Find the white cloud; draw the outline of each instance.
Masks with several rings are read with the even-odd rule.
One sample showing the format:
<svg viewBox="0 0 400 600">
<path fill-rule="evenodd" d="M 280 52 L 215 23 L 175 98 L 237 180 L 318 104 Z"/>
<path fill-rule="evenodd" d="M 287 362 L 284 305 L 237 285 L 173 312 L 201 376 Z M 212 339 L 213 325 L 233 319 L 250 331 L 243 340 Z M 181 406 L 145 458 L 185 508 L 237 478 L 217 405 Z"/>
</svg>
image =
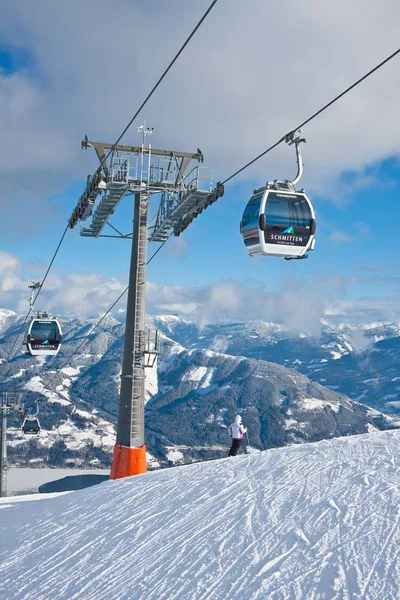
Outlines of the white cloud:
<svg viewBox="0 0 400 600">
<path fill-rule="evenodd" d="M 336 323 L 346 322 L 358 324 L 370 321 L 385 321 L 396 322 L 400 320 L 399 298 L 395 296 L 387 298 L 349 298 L 349 286 L 356 283 L 362 285 L 364 280 L 354 277 L 344 277 L 334 274 L 305 282 L 297 278 L 284 281 L 282 285 L 273 292 L 266 290 L 260 282 L 221 281 L 208 286 L 186 288 L 175 286 L 163 286 L 153 283 L 148 283 L 147 309 L 150 314 L 173 313 L 195 321 L 202 327 L 210 323 L 239 321 L 261 321 L 282 323 L 293 334 L 303 333 L 318 337 L 321 331 L 321 319 L 327 316 Z M 365 342 L 360 335 L 355 334 L 354 345 L 356 350 L 362 352 Z M 224 340 L 215 340 L 219 347 L 224 345 Z"/>
<path fill-rule="evenodd" d="M 350 340 L 350 344 L 352 348 L 354 353 L 358 354 L 362 354 L 373 347 L 374 341 L 372 337 L 368 337 L 362 330 L 358 329 L 352 331 L 349 335 Z"/>
<path fill-rule="evenodd" d="M 229 341 L 227 337 L 222 335 L 218 335 L 214 337 L 211 347 L 211 350 L 213 350 L 216 352 L 225 353 L 227 350 L 229 346 Z"/>
<path fill-rule="evenodd" d="M 182 315 L 186 315 L 191 314 L 196 310 L 197 306 L 195 303 L 187 302 L 189 303 L 179 302 L 172 302 L 166 303 L 159 302 L 157 305 L 158 310 L 162 312 L 171 313 L 178 313 Z"/>
<path fill-rule="evenodd" d="M 352 224 L 352 230 L 353 236 L 343 231 L 335 230 L 326 237 L 336 243 L 348 243 L 357 241 L 361 238 L 365 238 L 366 236 L 370 235 L 371 229 L 369 226 L 362 222 L 356 222 Z"/>
<path fill-rule="evenodd" d="M 370 234 L 371 230 L 370 226 L 366 225 L 367 224 L 360 222 L 356 222 L 355 225 L 362 236 L 367 236 Z"/>
<path fill-rule="evenodd" d="M 121 282 L 112 278 L 108 278 L 95 274 L 84 274 L 68 273 L 60 276 L 53 270 L 49 275 L 35 305 L 35 310 L 46 310 L 55 314 L 67 315 L 71 314 L 84 317 L 91 316 L 96 316 L 105 312 L 116 299 L 126 286 Z M 27 286 L 32 282 L 23 276 L 24 267 L 15 256 L 2 252 L 0 256 L 1 262 L 4 268 L 0 270 L 0 307 L 9 308 L 25 314 L 29 307 L 29 300 L 30 292 Z M 123 306 L 126 302 L 126 298 L 120 301 Z M 115 310 L 117 311 L 121 304 L 118 304 Z"/>
<path fill-rule="evenodd" d="M 220 312 L 221 311 L 229 313 L 236 313 L 243 305 L 243 291 L 242 287 L 233 282 L 225 282 L 221 281 L 214 284 L 208 288 L 207 300 L 211 310 Z"/>
<path fill-rule="evenodd" d="M 169 286 L 147 281 L 147 314 L 174 314 L 195 321 L 201 328 L 210 323 L 225 322 L 261 321 L 282 323 L 293 334 L 303 333 L 317 337 L 321 330 L 321 321 L 326 315 L 337 322 L 364 323 L 368 321 L 400 321 L 399 297 L 391 292 L 391 297 L 350 299 L 349 285 L 356 284 L 360 286 L 370 284 L 371 274 L 367 271 L 364 275 L 344 277 L 340 275 L 328 274 L 315 280 L 304 281 L 296 277 L 284 280 L 280 286 L 271 291 L 258 281 L 247 281 L 221 280 L 209 285 L 194 287 Z M 46 310 L 55 315 L 73 315 L 81 317 L 98 316 L 107 311 L 127 286 L 124 281 L 91 273 L 69 273 L 59 274 L 57 270 L 52 270 L 34 307 L 38 310 Z M 8 308 L 26 314 L 28 307 L 29 292 L 28 287 L 30 281 L 23 276 L 24 268 L 13 255 L 2 253 L 3 263 L 9 267 L 0 274 L 0 308 Z M 125 313 L 126 294 L 112 311 L 117 318 Z M 394 277 L 372 275 L 381 279 L 381 285 L 392 286 Z M 365 342 L 362 337 L 355 334 L 354 346 L 361 351 Z M 215 347 L 225 348 L 225 339 L 215 339 Z"/>
<path fill-rule="evenodd" d="M 0 291 L 5 293 L 9 293 L 26 288 L 25 282 L 19 277 L 15 275 L 9 275 L 2 278 L 0 282 Z"/>
<path fill-rule="evenodd" d="M 0 251 L 0 273 L 3 274 L 7 272 L 13 272 L 19 267 L 20 263 L 19 259 L 15 256 L 2 251 Z"/>
<path fill-rule="evenodd" d="M 165 250 L 165 256 L 172 256 L 178 258 L 183 258 L 187 255 L 188 249 L 188 244 L 185 238 L 182 235 L 178 237 L 172 237 L 168 244 L 166 245 Z"/>
<path fill-rule="evenodd" d="M 87 316 L 100 315 L 106 311 L 126 287 L 120 282 L 112 278 L 107 278 L 94 274 L 78 274 L 73 273 L 63 276 L 61 280 L 55 277 L 51 278 L 48 285 L 48 289 L 53 291 L 47 293 L 43 287 L 43 295 L 37 303 L 45 303 L 46 310 L 61 314 L 76 314 L 82 316 Z M 126 305 L 126 298 L 120 302 Z"/>
<path fill-rule="evenodd" d="M 20 290 L 25 287 L 25 282 L 17 273 L 21 266 L 19 259 L 15 256 L 2 251 L 0 251 L 0 299 L 15 294 L 13 293 Z"/>
<path fill-rule="evenodd" d="M 257 320 L 282 323 L 288 330 L 294 333 L 302 332 L 311 335 L 318 336 L 321 330 L 321 319 L 344 294 L 346 283 L 342 282 L 342 288 L 338 283 L 338 277 L 327 278 L 316 286 L 311 282 L 304 282 L 293 278 L 282 285 L 280 289 L 270 292 L 264 289 L 262 285 L 256 282 L 244 284 L 236 281 L 222 281 L 208 286 L 187 288 L 168 286 L 160 286 L 152 282 L 148 287 L 148 312 L 155 314 L 169 312 L 184 316 L 195 321 L 202 327 L 210 323 L 240 321 L 253 321 Z M 310 288 L 315 291 L 310 294 Z M 181 311 L 177 306 L 183 307 Z M 336 293 L 332 293 L 333 288 Z"/>
<path fill-rule="evenodd" d="M 326 237 L 331 240 L 338 243 L 344 243 L 351 242 L 355 239 L 349 235 L 343 232 L 339 231 L 334 231 L 328 236 Z"/>
</svg>

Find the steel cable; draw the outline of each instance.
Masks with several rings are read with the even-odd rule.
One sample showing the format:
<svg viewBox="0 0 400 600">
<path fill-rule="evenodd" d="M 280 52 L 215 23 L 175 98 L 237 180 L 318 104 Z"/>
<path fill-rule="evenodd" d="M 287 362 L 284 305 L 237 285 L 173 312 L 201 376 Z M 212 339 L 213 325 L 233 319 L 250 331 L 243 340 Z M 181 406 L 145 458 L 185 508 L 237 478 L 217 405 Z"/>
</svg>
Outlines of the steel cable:
<svg viewBox="0 0 400 600">
<path fill-rule="evenodd" d="M 33 300 L 29 310 L 25 317 L 24 321 L 23 321 L 10 350 L 7 356 L 6 361 L 7 362 L 12 358 L 12 354 L 15 347 L 25 325 L 32 311 L 32 307 L 33 307 L 39 295 L 50 270 L 57 255 L 65 236 L 68 229 L 68 225 L 67 225 L 60 240 L 49 265 L 47 269 L 43 279 L 37 292 Z"/>
<path fill-rule="evenodd" d="M 213 1 L 186 40 L 156 83 L 120 135 L 105 157 L 102 159 L 101 164 L 103 165 L 113 150 L 131 126 L 133 122 L 159 86 L 173 66 L 211 11 L 216 4 L 218 0 L 213 0 Z M 68 229 L 70 225 L 67 225 L 55 252 L 48 268 L 42 281 L 39 289 L 32 303 L 32 307 L 39 295 L 61 245 Z M 28 319 L 31 312 L 31 308 L 26 316 L 16 337 L 6 360 L 9 361 L 15 346 L 25 324 Z M 162 247 L 161 245 L 157 252 Z"/>
<path fill-rule="evenodd" d="M 319 115 L 366 79 L 400 53 L 400 49 L 397 50 L 363 76 L 341 93 L 328 103 L 299 125 L 293 129 L 279 140 L 267 149 L 223 181 L 220 183 L 225 184 L 254 163 L 271 151 L 283 142 L 290 134 L 295 132 L 303 127 Z"/>
<path fill-rule="evenodd" d="M 107 311 L 89 332 L 78 346 L 74 351 L 64 362 L 49 381 L 44 385 L 44 389 L 49 389 L 49 386 L 63 368 L 70 362 L 73 357 L 79 350 L 88 340 L 90 336 L 97 328 L 121 299 L 128 290 L 129 286 L 128 285 L 120 295 L 114 302 Z M 161 244 L 146 263 L 147 267 L 153 259 L 162 248 L 171 236 L 171 233 L 165 241 Z"/>
<path fill-rule="evenodd" d="M 141 111 L 156 90 L 170 70 L 191 40 L 213 8 L 216 4 L 218 0 L 214 0 L 204 14 L 181 47 L 156 83 L 131 119 L 105 157 L 101 161 L 101 166 L 104 166 L 105 162 L 117 145 L 121 140 Z"/>
</svg>

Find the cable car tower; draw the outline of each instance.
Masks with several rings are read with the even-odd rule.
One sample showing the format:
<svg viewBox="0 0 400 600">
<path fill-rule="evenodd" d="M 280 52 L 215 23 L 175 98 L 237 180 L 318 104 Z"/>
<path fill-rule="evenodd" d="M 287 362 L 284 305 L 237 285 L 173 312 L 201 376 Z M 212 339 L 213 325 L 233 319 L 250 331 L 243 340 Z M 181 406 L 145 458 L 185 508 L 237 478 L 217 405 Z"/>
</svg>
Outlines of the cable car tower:
<svg viewBox="0 0 400 600">
<path fill-rule="evenodd" d="M 146 333 L 145 324 L 146 255 L 148 229 L 147 225 L 149 198 L 152 193 L 161 195 L 160 203 L 155 224 L 150 230 L 149 242 L 165 242 L 172 233 L 179 235 L 200 212 L 223 195 L 223 187 L 220 183 L 212 190 L 212 169 L 197 165 L 186 175 L 187 168 L 193 159 L 203 164 L 203 155 L 199 149 L 194 153 L 180 152 L 172 150 L 154 149 L 150 145 L 146 146 L 146 137 L 151 135 L 153 130 L 143 125 L 137 129 L 142 135 L 142 146 L 115 145 L 90 141 L 85 137 L 81 148 L 94 148 L 101 164 L 93 175 L 88 175 L 86 187 L 69 220 L 70 228 L 92 216 L 90 224 L 80 230 L 80 235 L 87 237 L 106 237 L 132 239 L 132 245 L 123 358 L 117 432 L 110 478 L 115 479 L 146 472 L 146 451 L 144 436 L 145 366 L 153 366 L 158 349 L 158 332 Z M 130 195 L 134 197 L 133 233 L 124 234 L 108 221 L 123 198 Z M 102 233 L 106 224 L 112 229 L 112 234 Z"/>
</svg>

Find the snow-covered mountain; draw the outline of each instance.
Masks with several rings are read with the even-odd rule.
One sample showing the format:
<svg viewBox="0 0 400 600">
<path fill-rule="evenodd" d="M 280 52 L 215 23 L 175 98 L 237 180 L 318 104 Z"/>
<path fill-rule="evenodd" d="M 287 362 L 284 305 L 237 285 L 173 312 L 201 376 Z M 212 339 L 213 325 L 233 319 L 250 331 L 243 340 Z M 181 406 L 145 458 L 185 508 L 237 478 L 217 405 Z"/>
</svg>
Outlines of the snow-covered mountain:
<svg viewBox="0 0 400 600">
<path fill-rule="evenodd" d="M 359 436 L 353 436 L 174 468 L 116 481 L 108 481 L 88 489 L 56 495 L 26 496 L 0 499 L 0 587 L 4 600 L 123 600 L 225 600 L 238 597 L 243 600 L 396 600 L 399 596 L 400 564 L 398 557 L 400 542 L 400 471 L 399 456 L 400 430 Z"/>
<path fill-rule="evenodd" d="M 39 417 L 42 429 L 39 437 L 27 437 L 22 434 L 19 420 L 9 417 L 8 438 L 8 457 L 12 464 L 40 466 L 45 463 L 54 466 L 108 466 L 115 441 L 115 428 L 112 420 L 105 418 L 91 405 L 82 401 L 77 403 L 70 396 L 70 388 L 81 372 L 91 364 L 99 361 L 115 337 L 109 333 L 118 322 L 113 319 L 105 320 L 96 336 L 88 340 L 79 356 L 82 362 L 74 361 L 63 366 L 68 356 L 93 326 L 96 320 L 64 319 L 63 324 L 66 353 L 64 349 L 56 358 L 32 357 L 25 353 L 22 334 L 15 346 L 12 361 L 6 359 L 20 329 L 23 318 L 12 319 L 11 325 L 3 328 L 0 334 L 0 370 L 1 390 L 25 390 L 24 403 L 36 409 L 35 402 L 39 401 Z M 57 377 L 52 383 L 48 383 L 59 369 Z"/>
<path fill-rule="evenodd" d="M 252 447 L 263 449 L 345 435 L 360 433 L 393 427 L 391 418 L 313 382 L 300 373 L 277 364 L 243 357 L 236 357 L 207 350 L 186 350 L 173 356 L 160 367 L 159 392 L 151 398 L 146 407 L 147 437 L 157 458 L 164 461 L 171 452 L 174 462 L 216 458 L 226 454 L 226 448 L 229 440 L 227 429 L 239 410 L 248 429 Z"/>
<path fill-rule="evenodd" d="M 323 320 L 320 338 L 314 338 L 304 333 L 294 336 L 278 324 L 261 322 L 208 325 L 200 329 L 194 324 L 174 316 L 167 316 L 152 317 L 153 324 L 166 334 L 187 348 L 201 348 L 214 350 L 232 355 L 243 356 L 274 362 L 298 370 L 318 383 L 347 395 L 354 400 L 364 402 L 369 406 L 391 415 L 400 415 L 400 323 L 367 323 L 356 326 L 349 324 L 335 324 Z"/>
<path fill-rule="evenodd" d="M 233 356 L 222 352 L 223 346 L 217 346 L 218 351 L 188 349 L 164 336 L 162 352 L 158 360 L 158 369 L 147 369 L 147 398 L 151 400 L 146 407 L 147 445 L 155 466 L 224 456 L 229 442 L 227 427 L 239 408 L 249 428 L 252 445 L 264 448 L 393 427 L 395 423 L 377 412 L 351 401 L 343 395 L 315 383 L 297 371 L 261 359 Z M 25 402 L 29 404 L 39 399 L 42 434 L 28 443 L 16 426 L 10 432 L 10 459 L 22 466 L 30 461 L 45 462 L 59 466 L 105 466 L 109 464 L 115 433 L 114 424 L 117 414 L 124 327 L 119 321 L 108 316 L 73 357 L 69 359 L 94 326 L 95 320 L 63 319 L 64 343 L 58 357 L 45 359 L 27 356 L 19 343 L 14 358 L 0 365 L 3 389 L 22 389 L 26 391 Z M 198 346 L 207 341 L 206 334 L 199 340 L 199 330 L 193 325 L 172 316 L 149 319 L 183 343 L 193 346 L 197 330 Z M 235 324 L 227 327 L 226 339 L 232 340 L 228 352 L 238 351 L 241 341 L 244 350 L 250 354 L 249 340 L 255 340 L 255 326 Z M 278 345 L 277 336 L 287 335 L 277 325 L 259 324 L 258 331 L 263 333 L 264 349 L 272 354 Z M 15 321 L 1 333 L 0 356 L 6 357 L 20 326 L 20 320 Z M 215 348 L 217 334 L 212 339 Z"/>
<path fill-rule="evenodd" d="M 4 309 L 0 309 L 0 335 L 2 331 L 7 329 L 18 319 L 18 315 L 14 312 L 10 310 Z"/>
</svg>

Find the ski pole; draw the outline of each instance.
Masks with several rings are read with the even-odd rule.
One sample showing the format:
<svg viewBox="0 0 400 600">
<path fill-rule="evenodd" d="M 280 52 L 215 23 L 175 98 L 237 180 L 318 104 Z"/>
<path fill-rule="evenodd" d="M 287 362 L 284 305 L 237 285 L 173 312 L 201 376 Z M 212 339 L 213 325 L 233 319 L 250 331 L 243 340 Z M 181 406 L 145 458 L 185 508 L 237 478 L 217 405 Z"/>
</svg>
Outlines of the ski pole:
<svg viewBox="0 0 400 600">
<path fill-rule="evenodd" d="M 247 452 L 248 454 L 252 454 L 253 450 L 250 445 L 249 438 L 247 431 L 246 432 L 247 444 L 248 444 L 247 448 Z"/>
</svg>

